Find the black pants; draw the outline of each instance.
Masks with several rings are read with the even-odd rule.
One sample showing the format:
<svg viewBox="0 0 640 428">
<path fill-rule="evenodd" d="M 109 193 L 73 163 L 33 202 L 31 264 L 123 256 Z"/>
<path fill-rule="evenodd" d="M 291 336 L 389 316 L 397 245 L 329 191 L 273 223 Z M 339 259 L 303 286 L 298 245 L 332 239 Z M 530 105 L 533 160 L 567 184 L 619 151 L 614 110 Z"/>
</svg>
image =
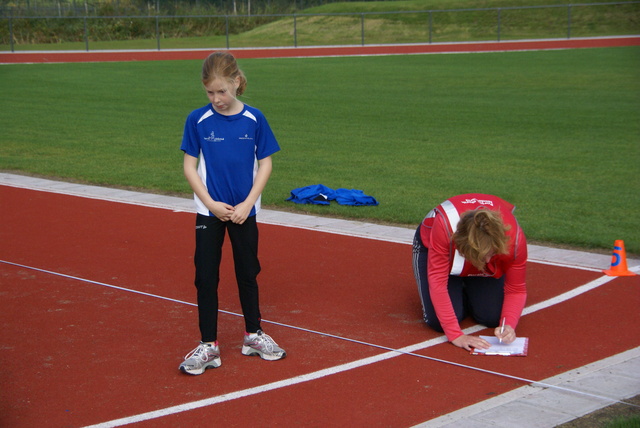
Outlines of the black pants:
<svg viewBox="0 0 640 428">
<path fill-rule="evenodd" d="M 504 276 L 500 278 L 484 277 L 462 277 L 450 275 L 448 281 L 448 292 L 459 323 L 469 315 L 477 322 L 491 328 L 499 326 L 504 297 Z M 413 267 L 419 293 L 422 303 L 424 321 L 434 330 L 442 332 L 443 330 L 437 316 L 429 293 L 428 272 L 427 268 L 428 250 L 422 243 L 419 227 L 414 237 L 413 246 Z"/>
<path fill-rule="evenodd" d="M 259 291 L 258 291 L 257 276 L 261 270 L 258 258 L 258 232 L 256 216 L 251 216 L 241 225 L 230 222 L 223 222 L 215 217 L 198 214 L 196 220 L 196 247 L 194 260 L 196 269 L 195 284 L 197 291 L 199 326 L 203 342 L 212 342 L 217 340 L 219 274 L 222 257 L 222 248 L 226 232 L 228 232 L 232 246 L 236 277 L 241 305 L 245 321 L 246 331 L 252 333 L 260 329 Z"/>
</svg>

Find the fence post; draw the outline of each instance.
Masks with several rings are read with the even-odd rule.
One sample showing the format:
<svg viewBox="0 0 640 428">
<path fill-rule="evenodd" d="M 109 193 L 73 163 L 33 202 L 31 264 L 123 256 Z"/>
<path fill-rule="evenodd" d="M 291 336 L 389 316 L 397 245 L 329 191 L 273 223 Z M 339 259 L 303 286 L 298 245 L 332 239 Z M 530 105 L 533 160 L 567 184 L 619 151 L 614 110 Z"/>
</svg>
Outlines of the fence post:
<svg viewBox="0 0 640 428">
<path fill-rule="evenodd" d="M 432 42 L 432 20 L 433 12 L 431 11 L 429 11 L 428 27 L 429 39 L 429 44 L 433 43 Z"/>
<path fill-rule="evenodd" d="M 87 21 L 87 17 L 86 14 L 83 18 L 84 28 L 84 30 L 85 48 L 88 53 L 89 50 L 88 31 Z"/>
<path fill-rule="evenodd" d="M 294 47 L 298 48 L 297 41 L 297 16 L 294 12 L 293 17 L 293 21 L 294 29 L 293 27 L 294 43 Z"/>
<path fill-rule="evenodd" d="M 225 25 L 226 43 L 226 47 L 228 50 L 230 46 L 229 41 L 229 16 L 227 15 L 225 15 Z"/>
<path fill-rule="evenodd" d="M 497 21 L 497 41 L 500 42 L 501 40 L 501 8 L 498 8 L 497 10 L 498 14 Z"/>
<path fill-rule="evenodd" d="M 10 41 L 11 51 L 12 53 L 15 52 L 14 44 L 13 27 L 13 16 L 10 16 L 9 19 L 9 31 Z"/>
<path fill-rule="evenodd" d="M 571 14 L 572 6 L 570 5 L 568 5 L 568 11 L 567 34 L 567 39 L 570 39 L 571 37 L 571 26 L 572 22 L 571 21 L 572 19 Z"/>
<path fill-rule="evenodd" d="M 161 50 L 160 45 L 159 25 L 159 17 L 160 16 L 156 15 L 155 20 L 155 28 L 157 44 L 157 50 L 159 51 Z"/>
<path fill-rule="evenodd" d="M 364 13 L 361 13 L 361 45 L 364 46 L 365 44 L 365 34 L 364 17 Z"/>
</svg>

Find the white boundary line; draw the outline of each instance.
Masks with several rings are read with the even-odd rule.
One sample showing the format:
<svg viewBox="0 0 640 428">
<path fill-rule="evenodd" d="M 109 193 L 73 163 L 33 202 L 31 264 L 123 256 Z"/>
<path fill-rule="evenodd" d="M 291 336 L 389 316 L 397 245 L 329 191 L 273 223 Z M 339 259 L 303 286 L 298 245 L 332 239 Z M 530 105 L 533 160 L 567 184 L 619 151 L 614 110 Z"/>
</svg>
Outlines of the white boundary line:
<svg viewBox="0 0 640 428">
<path fill-rule="evenodd" d="M 259 59 L 295 59 L 349 57 L 368 57 L 402 55 L 441 55 L 522 52 L 562 50 L 578 49 L 582 47 L 563 45 L 575 41 L 587 41 L 625 39 L 637 39 L 639 35 L 621 35 L 617 36 L 584 37 L 536 39 L 446 42 L 354 45 L 324 45 L 302 46 L 258 47 L 239 47 L 229 48 L 230 51 L 238 52 L 247 51 L 284 51 L 297 52 L 293 55 L 263 57 Z M 43 62 L 39 61 L 29 62 L 3 62 L 1 57 L 9 57 L 13 55 L 38 55 L 45 54 L 62 55 L 66 54 L 79 55 L 91 54 L 158 53 L 162 54 L 176 52 L 208 52 L 212 50 L 197 48 L 190 49 L 163 49 L 159 51 L 154 49 L 93 50 L 89 51 L 77 50 L 49 51 L 0 51 L 0 65 L 29 64 L 54 64 L 69 63 L 60 61 Z M 341 51 L 355 48 L 365 50 L 381 48 L 422 47 L 450 47 L 450 50 L 429 50 L 410 52 L 398 52 L 391 50 L 380 52 L 341 53 L 331 53 L 311 55 L 305 52 L 313 50 Z M 501 48 L 483 50 L 471 49 L 458 49 L 453 47 L 480 45 L 479 44 L 501 45 Z M 522 46 L 518 48 L 510 48 L 511 45 L 517 45 L 540 44 L 545 44 L 545 46 Z M 562 42 L 561 46 L 556 47 L 546 46 L 555 42 Z M 102 60 L 83 61 L 87 63 L 98 62 L 105 62 Z M 217 50 L 228 50 L 225 48 L 213 48 Z M 131 61 L 129 59 L 119 61 Z"/>
<path fill-rule="evenodd" d="M 614 398 L 589 393 L 504 374 L 485 370 L 473 366 L 460 364 L 416 354 L 413 353 L 446 342 L 446 338 L 442 336 L 398 349 L 395 349 L 320 332 L 267 320 L 262 320 L 265 322 L 371 346 L 388 351 L 385 353 L 302 375 L 247 389 L 149 412 L 92 425 L 86 428 L 102 427 L 115 427 L 162 417 L 220 403 L 318 379 L 403 355 L 411 355 L 454 365 L 460 367 L 507 377 L 535 385 L 550 388 L 556 388 L 578 394 L 586 395 L 603 400 L 617 402 Z M 594 289 L 611 281 L 617 277 L 604 276 L 596 279 L 575 289 L 526 308 L 523 312 L 523 316 L 542 310 L 565 301 Z M 79 281 L 178 303 L 195 306 L 195 304 L 162 296 L 68 275 L 7 261 L 0 260 L 0 263 L 37 271 Z M 475 325 L 464 330 L 465 334 L 471 334 L 486 328 L 480 325 Z M 232 312 L 220 311 L 225 313 L 240 316 Z"/>
<path fill-rule="evenodd" d="M 192 199 L 174 197 L 157 194 L 151 194 L 119 189 L 56 181 L 40 178 L 0 172 L 0 185 L 66 195 L 168 210 L 175 212 L 186 212 L 195 213 Z M 333 219 L 286 212 L 280 212 L 263 209 L 258 216 L 259 223 L 289 227 L 321 232 L 411 245 L 414 231 L 403 227 L 383 226 L 351 220 Z M 529 244 L 529 262 L 598 272 L 610 266 L 611 256 L 578 251 L 550 248 Z M 636 264 L 640 267 L 640 260 L 628 259 L 629 265 Z"/>
<path fill-rule="evenodd" d="M 260 393 L 324 377 L 405 354 L 413 355 L 429 359 L 430 358 L 412 353 L 447 341 L 443 336 L 396 350 L 324 333 L 270 321 L 264 320 L 266 322 L 345 340 L 361 343 L 390 351 L 379 355 L 288 379 L 252 388 L 180 405 L 93 425 L 90 427 L 104 427 L 119 426 L 182 412 Z M 169 197 L 158 195 L 150 195 L 134 192 L 73 184 L 0 173 L 0 184 L 9 186 L 109 201 L 171 210 L 175 212 L 193 212 L 190 199 L 168 198 L 179 202 L 178 206 L 168 206 L 164 200 Z M 565 301 L 609 282 L 617 277 L 602 276 L 573 290 L 526 308 L 523 312 L 523 316 Z M 339 230 L 327 230 L 319 226 L 290 224 L 266 219 L 264 223 L 315 231 L 408 244 L 407 239 L 394 239 Z M 53 272 L 0 260 L 0 262 L 94 284 L 193 306 L 194 304 L 161 296 Z M 552 262 L 545 260 L 528 260 L 533 262 L 584 270 L 599 271 L 599 269 L 564 263 Z M 467 335 L 481 330 L 486 327 L 476 325 L 464 330 Z M 15 177 L 36 181 L 30 184 L 13 181 Z M 446 361 L 436 360 L 475 370 L 482 370 L 475 367 L 456 364 Z M 519 379 L 529 383 L 552 387 L 535 381 Z M 601 399 L 618 401 L 612 398 L 593 395 Z M 567 389 L 569 392 L 591 395 L 580 391 Z M 640 265 L 629 269 L 636 271 L 640 270 Z M 363 224 L 355 221 L 346 222 L 353 224 Z M 122 197 L 122 193 L 126 194 L 132 199 Z M 221 311 L 232 315 L 241 316 L 234 313 Z M 93 192 L 104 193 L 101 197 Z M 298 214 L 290 215 L 309 218 Z M 165 202 L 156 202 L 155 199 L 160 199 Z M 493 374 L 511 377 L 500 373 Z"/>
<path fill-rule="evenodd" d="M 536 39 L 499 40 L 475 41 L 416 43 L 378 44 L 366 44 L 365 47 L 422 46 L 449 46 L 485 44 L 493 44 L 498 43 L 502 44 L 527 43 L 556 42 L 602 40 L 629 39 L 634 39 L 640 37 L 640 33 L 636 35 L 624 35 L 573 37 L 569 39 L 565 37 Z M 228 50 L 241 52 L 246 51 L 258 50 L 262 51 L 279 50 L 285 50 L 300 51 L 323 48 L 325 49 L 362 48 L 363 44 L 352 44 L 350 45 L 330 45 L 290 46 L 245 47 L 233 47 Z M 86 53 L 86 50 L 23 50 L 14 52 L 8 51 L 0 51 L 3 54 L 28 54 L 57 53 L 67 54 L 70 53 Z M 135 53 L 158 52 L 154 47 L 153 49 L 102 49 L 90 50 L 89 53 L 112 53 L 131 52 Z M 201 52 L 205 53 L 217 48 L 167 48 L 160 51 L 163 52 Z M 221 50 L 226 50 L 226 48 L 218 48 Z"/>
<path fill-rule="evenodd" d="M 558 419 L 554 424 L 561 424 L 595 410 L 621 401 L 606 402 L 603 406 L 576 406 L 574 397 L 563 394 L 554 394 L 552 390 L 541 385 L 526 385 L 492 398 L 477 403 L 414 426 L 413 428 L 433 428 L 466 426 L 470 420 L 475 421 L 482 426 L 496 426 L 492 417 L 497 413 L 503 414 L 516 411 L 514 404 L 528 402 L 530 406 L 544 402 L 535 397 L 541 394 L 552 395 L 544 399 L 551 403 L 544 410 L 537 408 L 532 408 L 531 412 L 536 414 L 521 415 L 520 424 L 524 425 L 528 416 L 536 416 L 541 420 L 543 411 L 550 413 L 562 409 L 564 413 L 562 420 Z M 613 371 L 629 369 L 634 371 L 634 360 L 640 359 L 640 346 L 629 350 L 546 379 L 542 382 L 551 385 L 570 385 L 574 387 L 581 382 L 587 381 L 605 370 L 609 373 Z M 628 391 L 617 394 L 620 399 L 629 398 Z M 532 424 L 537 427 L 544 426 L 545 422 L 538 420 Z M 630 403 L 623 403 L 633 407 L 638 407 Z M 514 419 L 510 419 L 509 425 L 513 425 Z M 630 379 L 627 388 L 634 380 Z"/>
</svg>

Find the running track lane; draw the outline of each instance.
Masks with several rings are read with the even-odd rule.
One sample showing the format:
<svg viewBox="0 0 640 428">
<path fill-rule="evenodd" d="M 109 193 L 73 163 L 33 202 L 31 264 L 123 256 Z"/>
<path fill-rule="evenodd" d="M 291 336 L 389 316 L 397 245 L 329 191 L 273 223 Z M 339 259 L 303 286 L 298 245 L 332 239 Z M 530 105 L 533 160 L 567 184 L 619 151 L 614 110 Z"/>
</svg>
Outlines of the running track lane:
<svg viewBox="0 0 640 428">
<path fill-rule="evenodd" d="M 25 427 L 47 420 L 49 426 L 84 426 L 213 398 L 219 403 L 141 422 L 137 426 L 181 426 L 211 419 L 226 426 L 245 425 L 247 415 L 258 415 L 261 423 L 287 425 L 411 426 L 522 386 L 525 382 L 408 355 L 399 356 L 304 382 L 234 399 L 232 394 L 312 373 L 386 353 L 377 348 L 268 323 L 263 325 L 290 353 L 286 360 L 269 363 L 240 355 L 242 318 L 226 313 L 220 314 L 220 336 L 224 366 L 198 377 L 183 376 L 176 367 L 198 338 L 192 281 L 193 214 L 0 186 L 0 197 L 6 209 L 0 211 L 0 260 L 95 281 L 90 282 L 0 262 L 1 293 L 0 312 L 2 355 L 0 426 Z M 411 246 L 263 224 L 261 228 L 262 308 L 265 319 L 399 349 L 440 336 L 421 325 L 419 304 L 410 265 Z M 568 302 L 523 316 L 518 333 L 531 337 L 530 356 L 523 358 L 474 357 L 448 344 L 437 344 L 416 353 L 531 380 L 540 380 L 639 346 L 637 305 L 640 281 L 636 278 L 617 278 Z M 601 273 L 529 263 L 530 306 L 601 277 Z M 239 314 L 230 256 L 224 262 L 221 289 L 222 309 Z M 105 286 L 112 285 L 174 299 L 168 300 Z"/>
<path fill-rule="evenodd" d="M 380 55 L 481 52 L 535 50 L 636 46 L 640 46 L 640 36 L 624 36 L 620 37 L 563 39 L 489 42 L 449 43 L 397 45 L 336 46 L 320 47 L 249 48 L 230 49 L 237 58 L 269 58 Z M 207 50 L 115 51 L 61 51 L 31 52 L 27 51 L 13 52 L 0 52 L 0 63 L 44 63 L 122 61 L 169 60 L 202 59 L 214 49 Z"/>
</svg>

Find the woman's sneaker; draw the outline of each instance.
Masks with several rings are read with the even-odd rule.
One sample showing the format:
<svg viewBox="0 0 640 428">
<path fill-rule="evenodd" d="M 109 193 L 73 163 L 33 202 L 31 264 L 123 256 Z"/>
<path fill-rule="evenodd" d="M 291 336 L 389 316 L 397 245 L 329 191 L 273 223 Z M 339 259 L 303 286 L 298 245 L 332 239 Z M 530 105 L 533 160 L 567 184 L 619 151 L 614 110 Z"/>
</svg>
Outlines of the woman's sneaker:
<svg viewBox="0 0 640 428">
<path fill-rule="evenodd" d="M 281 359 L 286 356 L 286 352 L 281 348 L 277 344 L 269 335 L 265 334 L 262 330 L 258 330 L 258 332 L 254 334 L 245 334 L 243 347 L 241 353 L 248 356 L 259 355 L 262 359 L 272 361 Z"/>
<path fill-rule="evenodd" d="M 204 343 L 200 343 L 200 345 L 190 352 L 184 357 L 185 361 L 180 364 L 179 369 L 184 373 L 195 375 L 200 375 L 207 369 L 220 367 L 221 363 L 219 347 Z"/>
</svg>

